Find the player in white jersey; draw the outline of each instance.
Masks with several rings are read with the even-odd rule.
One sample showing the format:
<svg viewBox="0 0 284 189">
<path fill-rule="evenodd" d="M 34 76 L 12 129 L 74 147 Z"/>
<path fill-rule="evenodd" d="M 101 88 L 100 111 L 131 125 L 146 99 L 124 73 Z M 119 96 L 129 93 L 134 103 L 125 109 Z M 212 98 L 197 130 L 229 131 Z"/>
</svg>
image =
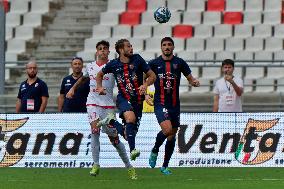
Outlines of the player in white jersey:
<svg viewBox="0 0 284 189">
<path fill-rule="evenodd" d="M 97 125 L 99 121 L 105 118 L 109 115 L 113 115 L 113 117 L 108 117 L 111 119 L 115 119 L 115 106 L 113 98 L 113 89 L 115 84 L 115 80 L 112 74 L 106 74 L 103 79 L 103 83 L 102 84 L 106 91 L 106 95 L 99 95 L 96 91 L 96 76 L 99 71 L 103 68 L 108 61 L 109 49 L 109 42 L 103 40 L 96 44 L 96 61 L 93 62 L 87 65 L 86 70 L 87 73 L 77 81 L 67 94 L 66 97 L 71 99 L 76 90 L 80 85 L 90 79 L 90 91 L 86 103 L 89 121 L 91 126 L 91 138 L 92 154 L 94 165 L 91 171 L 90 170 L 90 175 L 95 176 L 99 175 L 100 166 L 99 162 L 100 146 L 99 135 L 100 137 L 100 128 L 102 128 L 102 132 L 107 134 L 112 144 L 116 149 L 125 165 L 126 168 L 128 168 L 128 172 L 130 179 L 137 179 L 137 176 L 135 170 L 131 164 L 127 155 L 125 147 L 123 143 L 119 139 L 117 132 L 117 130 L 109 125 L 103 125 L 100 127 Z"/>
</svg>

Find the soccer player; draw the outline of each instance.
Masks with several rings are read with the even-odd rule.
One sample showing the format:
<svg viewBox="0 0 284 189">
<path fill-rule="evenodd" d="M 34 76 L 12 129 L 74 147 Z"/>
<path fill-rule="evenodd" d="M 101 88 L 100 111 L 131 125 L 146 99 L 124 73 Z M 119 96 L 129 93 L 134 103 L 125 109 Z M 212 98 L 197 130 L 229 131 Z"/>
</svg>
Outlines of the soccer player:
<svg viewBox="0 0 284 189">
<path fill-rule="evenodd" d="M 66 98 L 66 95 L 70 89 L 76 83 L 79 78 L 83 76 L 83 71 L 82 73 L 83 65 L 83 59 L 80 57 L 74 57 L 71 62 L 72 74 L 65 77 L 62 81 L 60 90 L 60 94 L 58 97 L 58 111 L 61 112 L 87 112 L 86 105 L 87 98 L 89 91 L 89 82 L 86 82 L 77 90 L 72 99 L 70 99 Z"/>
<path fill-rule="evenodd" d="M 91 140 L 92 154 L 94 165 L 91 171 L 90 170 L 90 175 L 96 176 L 99 174 L 100 166 L 99 162 L 100 148 L 100 143 L 99 139 L 100 135 L 100 127 L 97 125 L 99 121 L 103 119 L 108 115 L 114 115 L 115 105 L 113 99 L 113 90 L 115 81 L 113 74 L 106 74 L 103 78 L 102 86 L 104 87 L 105 91 L 105 95 L 99 95 L 96 91 L 96 85 L 97 87 L 96 79 L 97 73 L 105 66 L 108 61 L 109 49 L 109 42 L 102 40 L 96 44 L 96 54 L 97 60 L 87 65 L 86 69 L 87 75 L 81 77 L 67 93 L 67 97 L 71 98 L 80 85 L 89 80 L 90 82 L 90 91 L 86 103 L 89 121 L 91 126 Z M 112 144 L 116 149 L 125 165 L 128 170 L 128 172 L 130 179 L 137 179 L 137 176 L 135 170 L 132 165 L 131 165 L 124 145 L 119 139 L 116 129 L 107 125 L 101 125 L 102 131 L 107 134 Z M 112 119 L 116 119 L 113 116 Z"/>
<path fill-rule="evenodd" d="M 140 121 L 142 114 L 144 95 L 148 86 L 154 83 L 156 77 L 153 71 L 149 67 L 145 61 L 141 56 L 137 54 L 133 54 L 133 47 L 127 39 L 121 39 L 116 42 L 115 47 L 116 51 L 119 55 L 119 58 L 113 60 L 108 63 L 97 75 L 97 90 L 99 94 L 103 95 L 105 94 L 105 90 L 102 85 L 102 81 L 105 74 L 113 73 L 116 80 L 118 89 L 117 102 L 117 106 L 119 110 L 120 115 L 125 125 L 125 131 L 121 124 L 116 124 L 115 120 L 107 119 L 106 120 L 109 124 L 114 126 L 118 131 L 118 133 L 124 136 L 127 140 L 129 145 L 130 151 L 130 156 L 131 160 L 135 160 L 140 155 L 140 151 L 135 148 L 135 137 L 137 133 Z M 145 81 L 143 84 L 143 73 L 145 73 Z"/>
<path fill-rule="evenodd" d="M 18 94 L 17 98 L 16 107 L 16 113 L 23 112 L 39 112 L 41 113 L 45 111 L 49 97 L 48 88 L 45 82 L 37 77 L 38 69 L 36 62 L 34 60 L 29 62 L 26 65 L 26 72 L 28 77 L 25 81 L 21 83 Z"/>
<path fill-rule="evenodd" d="M 157 79 L 154 84 L 155 88 L 154 103 L 154 111 L 161 128 L 161 131 L 157 134 L 156 139 L 155 145 L 152 149 L 149 160 L 149 165 L 153 168 L 155 167 L 160 146 L 161 146 L 166 139 L 164 162 L 160 170 L 163 174 L 168 175 L 172 173 L 168 167 L 169 162 L 174 150 L 175 144 L 175 138 L 178 128 L 180 125 L 180 110 L 179 89 L 180 83 L 181 73 L 185 76 L 190 84 L 195 87 L 200 86 L 199 81 L 192 76 L 191 71 L 188 65 L 184 60 L 173 55 L 174 45 L 173 39 L 169 37 L 166 37 L 161 40 L 161 47 L 162 55 L 155 59 L 149 62 L 150 68 L 156 73 Z"/>
</svg>

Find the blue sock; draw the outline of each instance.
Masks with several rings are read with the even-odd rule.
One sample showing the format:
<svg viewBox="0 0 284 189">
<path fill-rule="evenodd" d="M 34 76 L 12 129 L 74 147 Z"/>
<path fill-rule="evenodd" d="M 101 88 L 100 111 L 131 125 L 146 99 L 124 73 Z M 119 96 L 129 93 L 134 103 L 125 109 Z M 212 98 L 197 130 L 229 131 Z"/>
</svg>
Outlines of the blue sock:
<svg viewBox="0 0 284 189">
<path fill-rule="evenodd" d="M 122 124 L 115 120 L 111 120 L 110 123 L 110 125 L 114 126 L 119 134 L 125 138 L 124 133 L 124 129 Z"/>
<path fill-rule="evenodd" d="M 153 153 L 158 153 L 159 152 L 159 148 L 163 143 L 167 137 L 167 136 L 164 135 L 162 131 L 161 131 L 157 134 L 156 139 L 156 141 L 153 149 L 152 150 Z"/>
<path fill-rule="evenodd" d="M 163 167 L 168 167 L 169 162 L 173 153 L 175 147 L 175 143 L 176 139 L 175 138 L 172 140 L 167 140 L 165 147 L 165 153 Z"/>
<path fill-rule="evenodd" d="M 135 149 L 135 138 L 137 131 L 137 125 L 133 123 L 126 123 L 126 132 L 128 143 L 129 144 L 130 152 Z"/>
</svg>

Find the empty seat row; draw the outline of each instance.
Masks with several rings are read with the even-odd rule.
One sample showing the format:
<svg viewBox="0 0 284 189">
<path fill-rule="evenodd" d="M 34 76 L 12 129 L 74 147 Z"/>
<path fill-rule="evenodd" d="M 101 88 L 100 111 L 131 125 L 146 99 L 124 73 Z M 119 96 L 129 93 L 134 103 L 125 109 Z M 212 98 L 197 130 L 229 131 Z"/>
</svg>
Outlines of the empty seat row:
<svg viewBox="0 0 284 189">
<path fill-rule="evenodd" d="M 244 11 L 242 10 L 249 11 L 280 11 L 282 7 L 282 1 L 278 0 L 206 0 L 177 0 L 173 1 L 159 0 L 143 0 L 116 0 L 108 4 L 107 11 L 114 12 L 133 11 L 137 10 L 141 11 L 146 10 L 154 10 L 158 8 L 156 7 L 163 6 L 167 6 L 170 10 L 175 11 L 179 10 L 184 11 L 186 10 L 191 12 L 200 11 Z"/>
</svg>

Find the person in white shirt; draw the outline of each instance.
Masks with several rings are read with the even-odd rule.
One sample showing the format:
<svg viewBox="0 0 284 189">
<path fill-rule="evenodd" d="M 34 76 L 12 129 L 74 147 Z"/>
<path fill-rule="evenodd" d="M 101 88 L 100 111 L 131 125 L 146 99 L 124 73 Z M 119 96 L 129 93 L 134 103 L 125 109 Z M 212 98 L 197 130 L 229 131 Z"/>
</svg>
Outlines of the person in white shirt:
<svg viewBox="0 0 284 189">
<path fill-rule="evenodd" d="M 225 59 L 222 63 L 222 72 L 225 76 L 217 80 L 213 90 L 214 96 L 213 112 L 242 112 L 242 107 L 241 96 L 243 92 L 243 80 L 240 78 L 236 77 L 233 75 L 234 69 L 234 61 L 230 59 Z"/>
<path fill-rule="evenodd" d="M 97 73 L 108 63 L 109 47 L 109 42 L 102 40 L 96 44 L 96 61 L 91 63 L 86 66 L 86 75 L 82 76 L 74 85 L 69 91 L 66 95 L 67 98 L 72 98 L 77 88 L 82 84 L 88 80 L 90 81 L 90 91 L 86 103 L 88 116 L 91 127 L 91 139 L 92 155 L 94 163 L 89 175 L 96 176 L 99 174 L 100 166 L 99 162 L 100 148 L 100 128 L 102 128 L 102 132 L 107 134 L 112 144 L 116 149 L 119 155 L 124 163 L 126 168 L 128 168 L 128 172 L 130 179 L 136 180 L 137 176 L 135 170 L 131 164 L 124 145 L 119 139 L 118 134 L 116 128 L 106 125 L 98 126 L 99 121 L 104 119 L 110 115 L 115 116 L 115 104 L 113 98 L 113 92 L 115 81 L 113 74 L 108 74 L 104 75 L 102 85 L 105 90 L 106 95 L 101 95 L 96 91 L 97 85 L 96 81 Z M 115 117 L 110 118 L 115 120 Z"/>
</svg>

